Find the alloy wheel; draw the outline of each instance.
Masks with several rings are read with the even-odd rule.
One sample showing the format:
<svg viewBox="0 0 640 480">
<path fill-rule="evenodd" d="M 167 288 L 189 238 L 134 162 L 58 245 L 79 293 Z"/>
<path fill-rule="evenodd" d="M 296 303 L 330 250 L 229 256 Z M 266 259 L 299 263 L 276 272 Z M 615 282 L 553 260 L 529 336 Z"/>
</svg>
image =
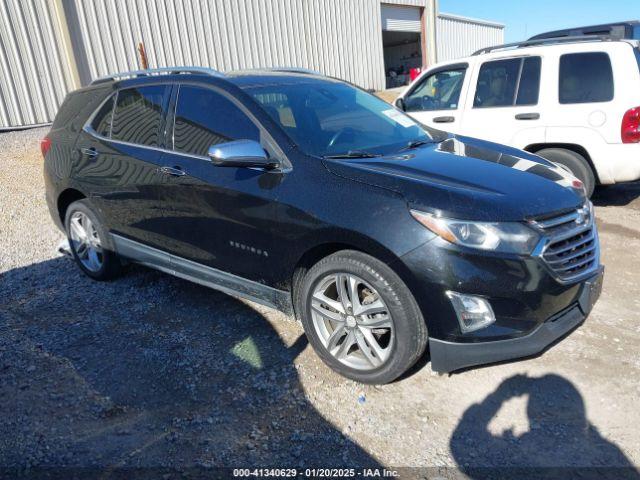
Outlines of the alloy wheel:
<svg viewBox="0 0 640 480">
<path fill-rule="evenodd" d="M 103 251 L 97 229 L 89 217 L 83 212 L 77 211 L 72 214 L 69 223 L 69 233 L 71 242 L 71 246 L 77 255 L 79 260 L 86 269 L 92 272 L 98 272 L 102 267 L 104 258 Z"/>
<path fill-rule="evenodd" d="M 314 327 L 323 345 L 332 356 L 349 367 L 360 370 L 374 370 L 383 365 L 390 356 L 394 340 L 394 326 L 390 311 L 379 293 L 369 284 L 358 276 L 348 273 L 338 273 L 326 276 L 319 281 L 313 292 L 310 306 Z"/>
</svg>

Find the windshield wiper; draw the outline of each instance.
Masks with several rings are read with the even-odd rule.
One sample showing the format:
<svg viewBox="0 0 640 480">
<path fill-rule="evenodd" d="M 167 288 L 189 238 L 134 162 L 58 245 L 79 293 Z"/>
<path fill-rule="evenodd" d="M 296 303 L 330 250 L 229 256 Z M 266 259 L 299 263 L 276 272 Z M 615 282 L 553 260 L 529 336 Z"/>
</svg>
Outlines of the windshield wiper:
<svg viewBox="0 0 640 480">
<path fill-rule="evenodd" d="M 328 159 L 351 158 L 373 158 L 380 157 L 380 154 L 376 154 L 369 152 L 357 150 L 349 150 L 348 152 L 340 154 L 331 155 L 327 155 L 322 158 Z"/>
<path fill-rule="evenodd" d="M 434 143 L 434 140 L 430 139 L 418 139 L 411 141 L 404 147 L 399 151 L 403 151 L 416 148 L 424 145 Z"/>
</svg>

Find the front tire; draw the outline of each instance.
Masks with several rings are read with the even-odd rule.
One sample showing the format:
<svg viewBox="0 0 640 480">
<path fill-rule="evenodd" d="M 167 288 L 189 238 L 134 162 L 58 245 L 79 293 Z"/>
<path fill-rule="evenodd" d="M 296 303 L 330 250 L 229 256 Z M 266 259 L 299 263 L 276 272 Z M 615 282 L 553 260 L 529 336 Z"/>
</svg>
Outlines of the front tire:
<svg viewBox="0 0 640 480">
<path fill-rule="evenodd" d="M 350 250 L 344 250 L 326 257 L 311 268 L 305 275 L 296 291 L 296 310 L 300 315 L 308 340 L 322 360 L 337 373 L 361 383 L 380 384 L 391 382 L 407 371 L 420 357 L 426 349 L 428 335 L 425 322 L 418 306 L 410 291 L 394 271 L 382 262 L 364 253 Z"/>
<path fill-rule="evenodd" d="M 88 276 L 96 280 L 108 280 L 116 277 L 121 273 L 122 267 L 121 263 L 113 248 L 106 230 L 93 210 L 91 205 L 87 199 L 83 199 L 71 203 L 67 209 L 65 216 L 65 228 L 71 252 L 80 269 Z"/>
</svg>

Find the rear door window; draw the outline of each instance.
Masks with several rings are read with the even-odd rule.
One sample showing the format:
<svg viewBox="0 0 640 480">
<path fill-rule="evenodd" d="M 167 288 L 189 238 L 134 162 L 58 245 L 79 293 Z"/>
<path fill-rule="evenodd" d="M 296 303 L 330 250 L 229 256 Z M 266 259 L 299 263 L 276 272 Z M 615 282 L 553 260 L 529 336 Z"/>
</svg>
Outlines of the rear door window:
<svg viewBox="0 0 640 480">
<path fill-rule="evenodd" d="M 215 144 L 244 139 L 260 141 L 260 133 L 258 128 L 241 109 L 230 100 L 221 94 L 207 88 L 185 85 L 181 85 L 179 89 L 175 117 L 173 137 L 173 148 L 177 151 L 200 156 L 206 156 L 210 147 Z"/>
<path fill-rule="evenodd" d="M 505 107 L 517 105 L 536 105 L 538 101 L 540 83 L 541 57 L 523 57 L 485 62 L 480 68 L 474 100 L 474 108 Z"/>
<path fill-rule="evenodd" d="M 535 105 L 538 103 L 538 99 L 540 86 L 541 64 L 541 57 L 530 57 L 524 59 L 517 92 L 516 105 Z"/>
<path fill-rule="evenodd" d="M 125 89 L 118 92 L 111 130 L 111 138 L 129 143 L 155 147 L 160 146 L 162 135 L 162 127 L 166 114 L 169 95 L 171 87 L 167 85 L 154 85 L 142 87 Z"/>
<path fill-rule="evenodd" d="M 587 52 L 583 53 L 564 54 L 560 57 L 559 78 L 559 103 L 564 104 L 570 104 L 600 102 L 606 102 L 613 99 L 614 93 L 613 74 L 609 55 L 604 52 Z"/>
</svg>

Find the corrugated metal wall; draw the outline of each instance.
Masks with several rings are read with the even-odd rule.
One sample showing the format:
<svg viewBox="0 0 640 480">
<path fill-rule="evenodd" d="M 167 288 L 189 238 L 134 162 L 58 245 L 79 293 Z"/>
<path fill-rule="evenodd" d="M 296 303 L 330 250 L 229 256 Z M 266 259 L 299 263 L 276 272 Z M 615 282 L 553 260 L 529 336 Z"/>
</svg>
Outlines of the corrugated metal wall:
<svg viewBox="0 0 640 480">
<path fill-rule="evenodd" d="M 151 67 L 186 65 L 209 66 L 223 71 L 264 66 L 294 66 L 308 68 L 351 81 L 365 88 L 382 89 L 385 85 L 382 41 L 381 3 L 426 7 L 427 17 L 433 19 L 436 0 L 285 0 L 0 0 L 0 128 L 38 124 L 51 121 L 67 91 L 98 76 L 139 68 L 136 48 L 139 42 L 144 42 Z M 430 60 L 435 60 L 435 48 L 427 48 Z"/>
<path fill-rule="evenodd" d="M 436 27 L 437 61 L 441 62 L 467 56 L 482 48 L 504 43 L 504 25 L 485 21 L 441 13 L 437 16 Z"/>
<path fill-rule="evenodd" d="M 0 128 L 38 124 L 50 122 L 72 83 L 71 77 L 63 46 L 62 35 L 54 3 L 50 0 L 0 0 Z"/>
<path fill-rule="evenodd" d="M 139 0 L 74 0 L 73 4 L 78 20 L 80 38 L 85 47 L 88 73 L 93 78 L 116 72 L 138 68 L 135 45 L 143 41 L 148 54 L 150 67 L 185 65 L 209 66 L 223 71 L 264 66 L 295 66 L 313 69 L 348 80 L 367 88 L 384 88 L 384 76 L 382 60 L 380 0 L 243 0 L 178 0 L 155 1 Z"/>
</svg>

